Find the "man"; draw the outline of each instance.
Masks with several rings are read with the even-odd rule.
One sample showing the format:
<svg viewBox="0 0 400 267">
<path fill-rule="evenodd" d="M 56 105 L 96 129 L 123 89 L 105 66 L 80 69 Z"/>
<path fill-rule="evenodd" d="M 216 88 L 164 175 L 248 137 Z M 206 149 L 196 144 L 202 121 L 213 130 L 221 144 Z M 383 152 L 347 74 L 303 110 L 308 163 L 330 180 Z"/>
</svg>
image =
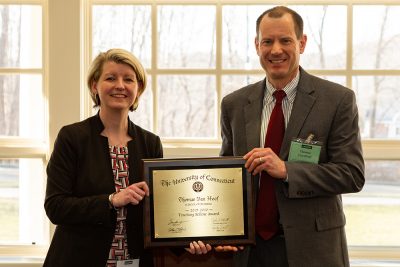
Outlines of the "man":
<svg viewBox="0 0 400 267">
<path fill-rule="evenodd" d="M 358 122 L 358 113 L 354 93 L 345 87 L 313 76 L 304 71 L 299 65 L 300 54 L 305 50 L 307 38 L 303 33 L 303 22 L 301 17 L 294 11 L 286 7 L 278 6 L 264 12 L 257 20 L 257 35 L 255 39 L 256 50 L 262 66 L 266 73 L 266 79 L 233 92 L 222 100 L 221 109 L 221 119 L 222 141 L 221 156 L 244 156 L 246 169 L 252 173 L 258 197 L 256 212 L 256 245 L 247 247 L 234 254 L 236 265 L 254 267 L 301 267 L 336 267 L 349 266 L 346 238 L 344 229 L 345 221 L 342 204 L 341 194 L 361 191 L 365 181 L 364 170 Z M 283 129 L 273 130 L 278 114 L 284 114 L 281 120 Z M 218 246 L 217 251 L 237 251 L 238 247 Z M 261 184 L 271 181 L 267 188 L 272 191 L 267 194 L 261 193 Z M 274 91 L 281 91 L 283 100 L 278 101 Z"/>
</svg>

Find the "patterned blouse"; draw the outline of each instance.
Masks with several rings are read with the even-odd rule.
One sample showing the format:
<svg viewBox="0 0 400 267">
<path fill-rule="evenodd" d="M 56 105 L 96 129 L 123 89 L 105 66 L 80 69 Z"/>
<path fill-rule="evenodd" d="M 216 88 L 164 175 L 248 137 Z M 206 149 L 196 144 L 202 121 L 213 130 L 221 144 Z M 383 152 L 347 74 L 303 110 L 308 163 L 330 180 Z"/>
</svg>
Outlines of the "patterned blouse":
<svg viewBox="0 0 400 267">
<path fill-rule="evenodd" d="M 106 267 L 115 267 L 117 263 L 117 260 L 124 260 L 129 259 L 128 246 L 127 242 L 126 227 L 126 217 L 127 209 L 124 207 L 122 207 L 117 209 L 117 223 L 114 236 L 108 258 L 107 262 Z M 129 186 L 128 153 L 128 147 L 109 146 L 112 167 L 116 192 L 124 189 Z"/>
</svg>

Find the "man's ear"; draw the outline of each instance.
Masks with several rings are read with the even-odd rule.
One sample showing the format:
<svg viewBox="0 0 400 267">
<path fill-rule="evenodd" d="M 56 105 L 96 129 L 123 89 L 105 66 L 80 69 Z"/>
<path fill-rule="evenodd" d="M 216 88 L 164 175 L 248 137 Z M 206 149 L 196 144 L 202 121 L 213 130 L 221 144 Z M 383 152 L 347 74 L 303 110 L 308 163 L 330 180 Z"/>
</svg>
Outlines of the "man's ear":
<svg viewBox="0 0 400 267">
<path fill-rule="evenodd" d="M 306 45 L 307 41 L 307 35 L 305 34 L 303 34 L 302 38 L 300 40 L 300 54 L 302 54 L 305 50 Z"/>
<path fill-rule="evenodd" d="M 255 47 L 256 49 L 257 55 L 261 55 L 259 53 L 259 40 L 257 35 L 254 40 Z"/>
</svg>

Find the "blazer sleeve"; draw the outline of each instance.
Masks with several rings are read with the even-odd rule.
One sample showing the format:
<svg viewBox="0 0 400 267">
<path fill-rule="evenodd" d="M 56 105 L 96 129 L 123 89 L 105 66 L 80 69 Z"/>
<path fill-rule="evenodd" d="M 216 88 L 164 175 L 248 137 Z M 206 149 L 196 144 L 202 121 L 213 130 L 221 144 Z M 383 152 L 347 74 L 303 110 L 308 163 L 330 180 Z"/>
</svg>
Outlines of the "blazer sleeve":
<svg viewBox="0 0 400 267">
<path fill-rule="evenodd" d="M 346 93 L 342 95 L 333 118 L 325 118 L 326 122 L 332 120 L 331 127 L 326 130 L 328 135 L 324 142 L 322 149 L 326 155 L 326 159 L 324 159 L 317 164 L 302 163 L 296 162 L 285 162 L 287 170 L 289 182 L 284 188 L 286 196 L 290 198 L 307 198 L 319 196 L 329 196 L 360 191 L 365 183 L 364 172 L 364 166 L 358 122 L 358 112 L 354 92 L 346 89 Z M 325 120 L 321 116 L 319 120 Z"/>
<path fill-rule="evenodd" d="M 155 158 L 163 158 L 163 149 L 161 141 L 159 136 L 156 137 L 155 148 Z"/>
<path fill-rule="evenodd" d="M 67 126 L 61 129 L 54 144 L 54 149 L 47 167 L 47 183 L 44 207 L 48 217 L 53 224 L 60 225 L 74 225 L 78 224 L 85 225 L 96 225 L 111 226 L 116 217 L 115 211 L 109 208 L 108 201 L 108 196 L 106 186 L 98 177 L 92 178 L 100 180 L 95 188 L 86 188 L 87 193 L 78 197 L 77 190 L 83 171 L 82 169 L 91 166 L 80 166 L 79 158 L 82 152 L 79 147 L 83 145 L 75 130 Z"/>
<path fill-rule="evenodd" d="M 225 97 L 222 101 L 221 106 L 221 113 L 220 117 L 221 133 L 222 143 L 220 152 L 220 156 L 232 156 L 233 154 L 233 143 L 232 134 L 231 123 L 229 117 L 229 113 L 227 109 L 226 99 Z"/>
</svg>

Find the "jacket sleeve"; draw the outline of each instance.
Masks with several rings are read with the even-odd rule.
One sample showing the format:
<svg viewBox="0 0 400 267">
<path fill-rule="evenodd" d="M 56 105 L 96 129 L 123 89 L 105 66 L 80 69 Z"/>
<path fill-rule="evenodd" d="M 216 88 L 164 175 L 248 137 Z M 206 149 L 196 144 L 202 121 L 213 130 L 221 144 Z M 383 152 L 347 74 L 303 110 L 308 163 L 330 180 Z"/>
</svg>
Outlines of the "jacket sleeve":
<svg viewBox="0 0 400 267">
<path fill-rule="evenodd" d="M 226 99 L 225 98 L 222 100 L 221 107 L 221 114 L 220 118 L 221 132 L 222 143 L 220 152 L 220 156 L 232 156 L 233 154 L 233 146 L 232 131 L 227 109 Z"/>
<path fill-rule="evenodd" d="M 158 158 L 163 158 L 163 149 L 161 141 L 159 136 L 157 136 L 155 144 L 155 157 Z"/>
<path fill-rule="evenodd" d="M 58 225 L 73 225 L 77 224 L 86 225 L 98 225 L 111 226 L 116 217 L 116 212 L 109 208 L 107 190 L 92 187 L 87 189 L 87 194 L 77 194 L 78 180 L 83 170 L 79 160 L 81 151 L 77 148 L 84 144 L 79 144 L 79 139 L 72 129 L 64 126 L 60 131 L 55 142 L 53 151 L 47 167 L 47 183 L 45 201 L 44 205 L 47 215 L 52 223 Z M 105 187 L 99 183 L 98 187 Z"/>
</svg>

